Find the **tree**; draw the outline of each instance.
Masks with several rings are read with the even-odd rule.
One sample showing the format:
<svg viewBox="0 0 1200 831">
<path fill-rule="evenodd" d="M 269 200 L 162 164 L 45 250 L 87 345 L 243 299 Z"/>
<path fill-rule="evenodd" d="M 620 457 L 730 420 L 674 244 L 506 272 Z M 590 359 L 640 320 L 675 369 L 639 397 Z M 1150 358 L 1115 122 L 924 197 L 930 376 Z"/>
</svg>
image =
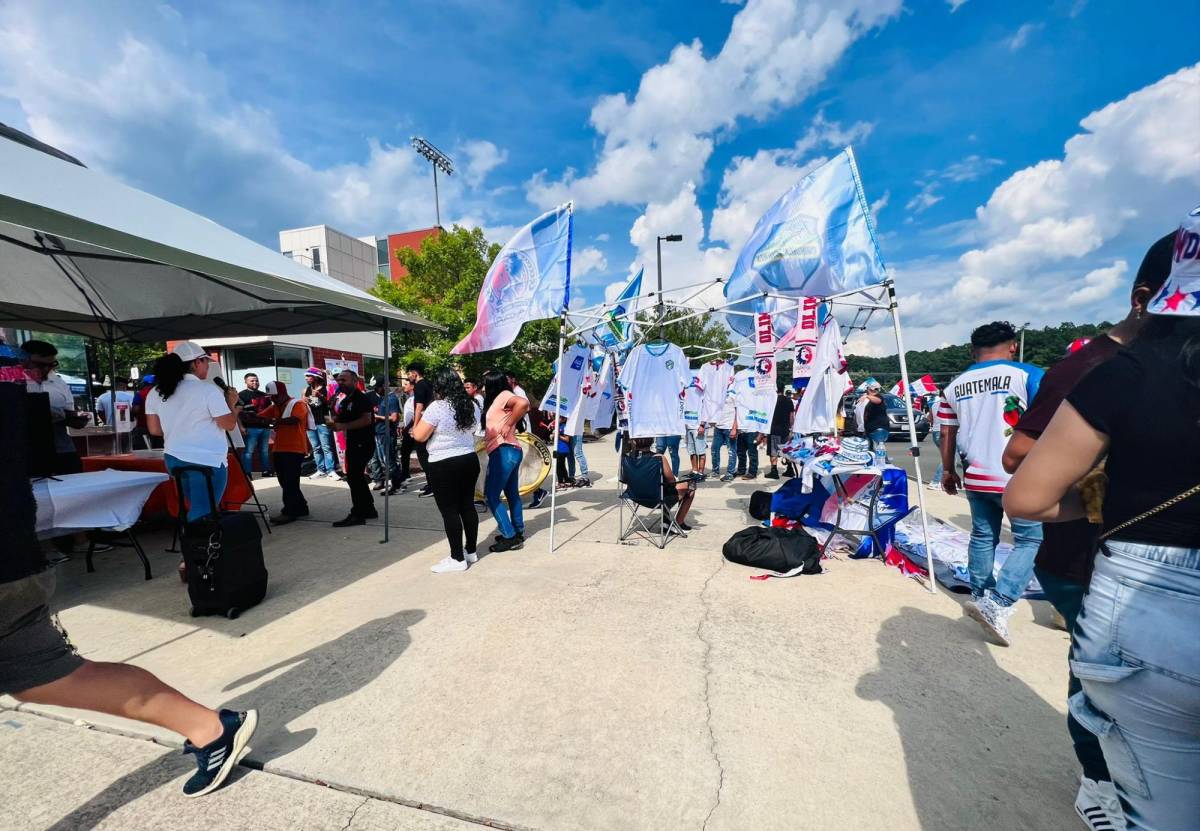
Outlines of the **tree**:
<svg viewBox="0 0 1200 831">
<path fill-rule="evenodd" d="M 1025 362 L 1045 368 L 1051 366 L 1063 357 L 1069 344 L 1079 338 L 1091 338 L 1112 327 L 1112 323 L 1080 324 L 1065 322 L 1057 326 L 1045 327 L 1039 330 L 1030 329 L 1025 332 Z M 906 357 L 910 378 L 915 379 L 929 373 L 939 384 L 943 384 L 967 368 L 973 362 L 969 343 L 949 346 L 927 351 L 907 351 Z M 887 387 L 900 378 L 898 356 L 872 357 L 847 355 L 848 368 L 856 383 L 871 375 Z"/>
<path fill-rule="evenodd" d="M 400 368 L 413 361 L 423 361 L 430 367 L 449 364 L 461 369 L 467 377 L 480 378 L 485 370 L 493 367 L 515 372 L 528 392 L 545 389 L 551 377 L 550 366 L 557 352 L 558 322 L 553 319 L 526 322 L 514 343 L 504 350 L 466 355 L 450 356 L 450 350 L 474 327 L 478 298 L 488 269 L 502 246 L 488 242 L 479 228 L 467 229 L 456 225 L 449 231 L 424 238 L 419 250 L 397 249 L 395 256 L 410 274 L 393 283 L 381 275 L 372 291 L 378 298 L 446 327 L 446 331 L 403 331 L 393 334 L 393 352 Z"/>
</svg>

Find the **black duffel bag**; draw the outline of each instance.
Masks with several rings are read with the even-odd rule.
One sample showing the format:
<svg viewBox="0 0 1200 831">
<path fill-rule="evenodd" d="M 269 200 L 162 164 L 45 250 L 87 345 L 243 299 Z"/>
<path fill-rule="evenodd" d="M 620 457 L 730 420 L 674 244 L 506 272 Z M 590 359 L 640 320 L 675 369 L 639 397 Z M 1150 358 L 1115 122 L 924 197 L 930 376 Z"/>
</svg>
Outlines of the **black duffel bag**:
<svg viewBox="0 0 1200 831">
<path fill-rule="evenodd" d="M 778 573 L 787 573 L 799 569 L 802 574 L 821 573 L 820 552 L 816 540 L 803 529 L 788 529 L 755 525 L 738 531 L 723 545 L 723 556 L 731 562 Z"/>
</svg>

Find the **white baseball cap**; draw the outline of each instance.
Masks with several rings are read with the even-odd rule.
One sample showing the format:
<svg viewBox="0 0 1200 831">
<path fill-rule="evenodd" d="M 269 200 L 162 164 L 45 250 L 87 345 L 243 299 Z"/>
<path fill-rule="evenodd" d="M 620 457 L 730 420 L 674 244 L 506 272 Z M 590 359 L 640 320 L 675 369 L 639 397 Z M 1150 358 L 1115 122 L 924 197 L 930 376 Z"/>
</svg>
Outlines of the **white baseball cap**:
<svg viewBox="0 0 1200 831">
<path fill-rule="evenodd" d="M 264 391 L 267 396 L 283 395 L 287 395 L 286 385 L 282 382 L 276 381 L 272 381 L 267 383 Z"/>
<path fill-rule="evenodd" d="M 171 351 L 185 363 L 188 363 L 202 357 L 208 357 L 208 353 L 200 346 L 194 342 L 190 341 L 184 341 L 177 344 Z"/>
<path fill-rule="evenodd" d="M 1180 226 L 1175 237 L 1170 274 L 1164 284 L 1147 306 L 1149 314 L 1200 316 L 1200 206 L 1188 213 Z"/>
</svg>

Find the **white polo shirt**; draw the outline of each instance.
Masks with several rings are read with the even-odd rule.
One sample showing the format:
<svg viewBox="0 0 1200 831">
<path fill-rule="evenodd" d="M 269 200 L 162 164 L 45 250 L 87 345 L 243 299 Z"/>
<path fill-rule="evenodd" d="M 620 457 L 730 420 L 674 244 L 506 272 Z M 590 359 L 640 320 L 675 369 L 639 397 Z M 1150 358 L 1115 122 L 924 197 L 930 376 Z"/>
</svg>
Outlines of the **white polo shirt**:
<svg viewBox="0 0 1200 831">
<path fill-rule="evenodd" d="M 164 449 L 166 453 L 184 462 L 211 467 L 221 467 L 226 464 L 228 445 L 225 433 L 213 419 L 230 413 L 224 394 L 216 385 L 189 373 L 184 376 L 174 393 L 164 401 L 157 389 L 151 390 L 146 397 L 145 412 L 149 415 L 157 415 L 160 421 L 164 438 Z"/>
</svg>

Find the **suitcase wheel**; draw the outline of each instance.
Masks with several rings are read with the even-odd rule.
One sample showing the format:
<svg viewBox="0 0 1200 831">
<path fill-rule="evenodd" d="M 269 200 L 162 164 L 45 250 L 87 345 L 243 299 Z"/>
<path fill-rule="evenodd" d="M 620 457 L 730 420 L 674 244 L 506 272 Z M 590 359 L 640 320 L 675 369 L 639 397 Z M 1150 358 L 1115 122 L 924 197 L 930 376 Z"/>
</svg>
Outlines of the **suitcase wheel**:
<svg viewBox="0 0 1200 831">
<path fill-rule="evenodd" d="M 226 618 L 232 620 L 238 618 L 240 611 L 236 608 L 231 608 L 226 611 Z"/>
</svg>

